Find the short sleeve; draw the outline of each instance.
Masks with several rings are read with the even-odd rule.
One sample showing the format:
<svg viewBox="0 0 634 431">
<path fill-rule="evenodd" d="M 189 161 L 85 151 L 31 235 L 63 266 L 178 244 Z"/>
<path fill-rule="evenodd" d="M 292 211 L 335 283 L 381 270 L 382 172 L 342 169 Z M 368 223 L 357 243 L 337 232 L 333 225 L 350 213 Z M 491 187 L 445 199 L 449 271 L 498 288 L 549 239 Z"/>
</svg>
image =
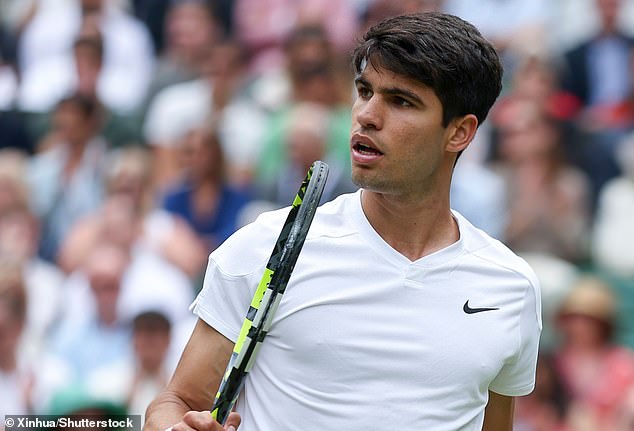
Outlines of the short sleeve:
<svg viewBox="0 0 634 431">
<path fill-rule="evenodd" d="M 256 221 L 240 229 L 232 235 L 220 246 L 211 253 L 205 273 L 202 289 L 190 308 L 197 316 L 230 340 L 235 342 L 237 338 L 250 303 L 264 271 L 267 261 L 288 210 L 279 210 L 260 215 Z"/>
<path fill-rule="evenodd" d="M 509 396 L 519 396 L 526 395 L 532 392 L 535 386 L 535 378 L 540 336 L 542 327 L 541 316 L 541 301 L 538 282 L 534 280 L 526 290 L 524 301 L 519 323 L 519 333 L 520 341 L 518 351 L 502 369 L 489 386 L 490 390 L 499 394 Z"/>
<path fill-rule="evenodd" d="M 233 276 L 223 273 L 212 256 L 209 260 L 204 279 L 203 288 L 190 307 L 196 315 L 224 336 L 233 342 L 237 340 L 242 323 L 247 311 L 252 294 L 250 287 L 253 283 L 250 276 Z"/>
</svg>

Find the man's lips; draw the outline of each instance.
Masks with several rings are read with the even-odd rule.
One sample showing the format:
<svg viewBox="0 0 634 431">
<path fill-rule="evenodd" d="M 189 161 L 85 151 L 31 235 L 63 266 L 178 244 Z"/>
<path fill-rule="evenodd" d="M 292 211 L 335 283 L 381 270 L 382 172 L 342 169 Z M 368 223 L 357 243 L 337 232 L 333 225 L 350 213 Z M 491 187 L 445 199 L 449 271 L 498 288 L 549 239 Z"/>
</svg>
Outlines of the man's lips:
<svg viewBox="0 0 634 431">
<path fill-rule="evenodd" d="M 358 134 L 354 134 L 351 139 L 351 147 L 354 152 L 360 155 L 367 156 L 379 156 L 383 154 L 369 137 L 362 135 Z"/>
<path fill-rule="evenodd" d="M 351 139 L 351 160 L 357 165 L 369 165 L 373 164 L 383 157 L 383 152 L 379 150 L 372 140 L 366 136 L 358 134 L 354 134 Z"/>
</svg>

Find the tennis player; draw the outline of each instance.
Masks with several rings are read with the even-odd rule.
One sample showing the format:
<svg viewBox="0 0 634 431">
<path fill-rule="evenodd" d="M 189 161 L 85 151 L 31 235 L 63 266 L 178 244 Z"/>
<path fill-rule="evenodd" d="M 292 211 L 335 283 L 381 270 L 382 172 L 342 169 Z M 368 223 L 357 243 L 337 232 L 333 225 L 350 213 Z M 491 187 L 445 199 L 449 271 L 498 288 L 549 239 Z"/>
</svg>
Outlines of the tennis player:
<svg viewBox="0 0 634 431">
<path fill-rule="evenodd" d="M 264 213 L 254 223 L 238 231 L 210 256 L 203 288 L 192 308 L 200 318 L 169 386 L 148 408 L 146 430 L 205 431 L 232 429 L 242 418 L 241 431 L 352 430 L 503 431 L 512 429 L 514 397 L 532 392 L 541 324 L 539 287 L 534 273 L 523 260 L 450 209 L 449 189 L 456 158 L 467 148 L 500 92 L 502 71 L 496 51 L 471 24 L 451 15 L 435 13 L 394 17 L 371 27 L 353 54 L 357 97 L 353 107 L 350 145 L 353 181 L 361 188 L 358 192 L 341 196 L 319 208 L 273 323 L 236 405 L 236 411 L 223 428 L 212 420 L 209 410 L 245 315 L 287 211 Z"/>
</svg>

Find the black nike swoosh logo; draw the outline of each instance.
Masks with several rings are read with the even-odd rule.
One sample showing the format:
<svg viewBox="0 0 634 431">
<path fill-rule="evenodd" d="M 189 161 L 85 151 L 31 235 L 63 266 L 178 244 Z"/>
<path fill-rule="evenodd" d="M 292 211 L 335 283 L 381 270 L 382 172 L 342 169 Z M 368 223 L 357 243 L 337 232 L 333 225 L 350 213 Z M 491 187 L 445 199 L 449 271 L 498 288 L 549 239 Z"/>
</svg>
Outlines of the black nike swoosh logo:
<svg viewBox="0 0 634 431">
<path fill-rule="evenodd" d="M 469 301 L 467 300 L 464 305 L 463 307 L 463 311 L 468 314 L 473 314 L 488 311 L 492 311 L 500 309 L 498 308 L 489 307 L 485 308 L 473 308 L 469 307 Z"/>
</svg>

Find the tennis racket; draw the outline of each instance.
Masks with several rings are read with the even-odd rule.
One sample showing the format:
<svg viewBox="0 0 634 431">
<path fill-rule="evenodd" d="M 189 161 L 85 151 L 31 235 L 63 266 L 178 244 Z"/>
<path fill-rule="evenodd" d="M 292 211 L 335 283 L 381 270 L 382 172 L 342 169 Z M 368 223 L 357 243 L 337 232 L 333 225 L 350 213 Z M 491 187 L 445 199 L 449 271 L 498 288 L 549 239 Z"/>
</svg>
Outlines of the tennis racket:
<svg viewBox="0 0 634 431">
<path fill-rule="evenodd" d="M 280 302 L 305 240 L 323 192 L 328 174 L 328 165 L 320 161 L 315 161 L 309 170 L 293 202 L 290 210 L 250 305 L 211 410 L 212 417 L 223 425 L 231 411 L 244 384 L 247 375 L 254 363 L 259 347 L 270 329 L 274 314 Z"/>
</svg>

